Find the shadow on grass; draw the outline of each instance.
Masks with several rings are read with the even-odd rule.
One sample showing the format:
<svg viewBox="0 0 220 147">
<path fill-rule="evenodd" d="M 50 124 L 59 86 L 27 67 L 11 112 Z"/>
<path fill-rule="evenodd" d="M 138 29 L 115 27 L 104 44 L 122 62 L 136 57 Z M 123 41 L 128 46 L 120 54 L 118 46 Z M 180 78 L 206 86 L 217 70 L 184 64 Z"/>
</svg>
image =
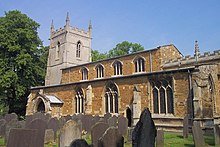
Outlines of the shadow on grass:
<svg viewBox="0 0 220 147">
<path fill-rule="evenodd" d="M 184 144 L 185 147 L 196 147 L 192 144 Z"/>
</svg>

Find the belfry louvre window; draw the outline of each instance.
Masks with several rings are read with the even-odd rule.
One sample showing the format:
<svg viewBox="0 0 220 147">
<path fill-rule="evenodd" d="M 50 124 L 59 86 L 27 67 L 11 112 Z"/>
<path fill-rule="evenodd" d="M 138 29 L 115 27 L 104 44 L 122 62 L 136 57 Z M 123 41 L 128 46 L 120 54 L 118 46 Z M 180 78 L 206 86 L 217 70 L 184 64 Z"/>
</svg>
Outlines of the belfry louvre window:
<svg viewBox="0 0 220 147">
<path fill-rule="evenodd" d="M 114 75 L 122 75 L 122 63 L 119 61 L 117 61 L 113 63 L 114 69 Z"/>
<path fill-rule="evenodd" d="M 77 88 L 75 98 L 75 113 L 84 113 L 84 97 L 83 92 L 81 88 Z"/>
<path fill-rule="evenodd" d="M 80 41 L 78 41 L 77 44 L 76 53 L 76 57 L 80 58 L 81 49 L 82 45 Z"/>
<path fill-rule="evenodd" d="M 100 64 L 96 66 L 96 68 L 97 78 L 101 78 L 104 77 L 104 67 Z"/>
<path fill-rule="evenodd" d="M 106 86 L 105 95 L 105 109 L 106 113 L 118 113 L 118 91 L 116 85 L 113 83 L 111 83 Z"/>
<path fill-rule="evenodd" d="M 157 114 L 173 114 L 174 112 L 174 102 L 173 93 L 172 80 L 171 78 L 167 78 L 167 79 L 156 80 L 152 80 L 151 85 L 152 83 L 152 87 L 153 103 L 153 112 Z"/>
<path fill-rule="evenodd" d="M 135 61 L 134 59 L 135 68 L 135 72 L 144 72 L 145 70 L 145 60 L 142 58 L 141 57 L 137 58 Z"/>
<path fill-rule="evenodd" d="M 83 67 L 81 71 L 82 75 L 82 80 L 88 80 L 88 69 L 84 67 Z"/>
</svg>

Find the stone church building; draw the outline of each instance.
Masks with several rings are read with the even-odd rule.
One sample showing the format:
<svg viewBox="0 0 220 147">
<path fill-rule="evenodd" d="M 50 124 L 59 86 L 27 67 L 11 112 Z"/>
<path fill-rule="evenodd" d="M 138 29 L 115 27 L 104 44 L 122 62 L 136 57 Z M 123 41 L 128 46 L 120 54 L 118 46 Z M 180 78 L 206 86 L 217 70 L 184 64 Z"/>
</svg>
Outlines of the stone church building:
<svg viewBox="0 0 220 147">
<path fill-rule="evenodd" d="M 195 120 L 200 121 L 203 127 L 209 129 L 215 124 L 220 124 L 220 97 L 219 93 L 220 85 L 220 51 L 208 52 L 200 54 L 198 43 L 195 44 L 195 52 L 193 56 L 183 56 L 179 50 L 172 44 L 160 46 L 152 49 L 112 58 L 91 62 L 92 25 L 90 23 L 87 31 L 82 30 L 75 27 L 71 27 L 69 18 L 67 14 L 65 27 L 54 31 L 53 22 L 51 26 L 50 45 L 45 83 L 45 86 L 31 87 L 31 93 L 28 98 L 26 115 L 30 115 L 36 112 L 50 113 L 54 117 L 58 117 L 82 113 L 102 116 L 107 113 L 114 115 L 123 115 L 128 118 L 129 126 L 135 125 L 139 118 L 141 111 L 147 106 L 151 112 L 156 126 L 169 130 L 173 130 L 177 131 L 183 129 L 183 118 L 188 115 L 190 120 Z"/>
</svg>

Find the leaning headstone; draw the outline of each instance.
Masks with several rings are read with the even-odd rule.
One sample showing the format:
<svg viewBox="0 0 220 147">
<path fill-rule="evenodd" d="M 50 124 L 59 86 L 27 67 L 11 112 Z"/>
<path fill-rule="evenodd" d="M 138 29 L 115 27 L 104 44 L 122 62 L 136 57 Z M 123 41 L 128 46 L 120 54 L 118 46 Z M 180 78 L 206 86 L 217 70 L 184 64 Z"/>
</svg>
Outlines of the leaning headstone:
<svg viewBox="0 0 220 147">
<path fill-rule="evenodd" d="M 16 147 L 14 146 L 19 147 L 40 147 L 37 141 L 37 130 L 27 129 L 13 129 L 15 128 L 11 129 L 9 133 L 9 137 L 7 143 L 7 147 Z"/>
<path fill-rule="evenodd" d="M 127 118 L 126 118 L 123 116 L 119 116 L 118 121 L 118 125 L 119 133 L 123 135 L 126 135 L 127 133 L 128 126 L 128 122 Z"/>
<path fill-rule="evenodd" d="M 164 147 L 164 131 L 162 130 L 157 130 L 156 143 L 156 147 Z"/>
<path fill-rule="evenodd" d="M 132 147 L 153 147 L 155 145 L 156 129 L 155 125 L 152 119 L 151 114 L 148 108 L 142 111 L 140 118 L 136 125 L 132 134 Z"/>
<path fill-rule="evenodd" d="M 51 129 L 47 129 L 45 130 L 44 143 L 51 143 L 55 141 L 54 138 L 54 131 Z"/>
<path fill-rule="evenodd" d="M 75 140 L 71 143 L 70 147 L 90 147 L 90 145 L 88 145 L 86 141 L 83 139 L 77 139 Z"/>
<path fill-rule="evenodd" d="M 81 126 L 82 124 L 78 122 L 72 120 L 68 120 L 70 121 L 67 121 L 65 125 L 61 128 L 60 132 L 59 141 L 59 147 L 63 147 L 70 146 L 71 142 L 76 139 L 81 139 Z"/>
<path fill-rule="evenodd" d="M 194 121 L 193 124 L 192 128 L 193 138 L 195 146 L 196 147 L 204 147 L 205 145 L 205 143 L 202 130 L 200 126 L 200 122 L 196 121 Z"/>
<path fill-rule="evenodd" d="M 110 127 L 117 127 L 118 126 L 117 123 L 117 117 L 116 116 L 112 116 L 114 117 L 110 117 L 108 120 L 108 123 Z"/>
<path fill-rule="evenodd" d="M 57 136 L 56 137 L 57 131 L 58 130 L 60 129 L 59 120 L 56 118 L 52 118 L 48 121 L 47 126 L 48 129 L 52 129 L 54 133 L 54 142 L 56 140 Z"/>
<path fill-rule="evenodd" d="M 118 129 L 115 127 L 110 127 L 110 129 L 109 127 L 98 141 L 98 147 L 123 147 L 124 145 L 124 139 L 122 135 L 120 134 L 119 133 Z"/>
<path fill-rule="evenodd" d="M 188 120 L 188 116 L 185 116 L 183 120 L 183 138 L 188 138 L 189 129 L 188 131 L 189 124 L 188 126 L 189 123 Z"/>
<path fill-rule="evenodd" d="M 104 113 L 104 122 L 108 123 L 108 119 L 112 116 L 111 115 L 110 113 L 106 113 L 105 115 Z"/>
<path fill-rule="evenodd" d="M 220 146 L 220 128 L 218 124 L 215 124 L 214 126 L 214 130 L 215 142 L 215 146 Z"/>
<path fill-rule="evenodd" d="M 91 135 L 92 143 L 94 147 L 98 147 L 98 141 L 99 139 L 104 133 L 108 128 L 110 126 L 106 123 L 102 122 L 100 122 L 96 123 L 92 128 L 91 131 Z"/>
<path fill-rule="evenodd" d="M 36 129 L 37 131 L 38 136 L 37 134 L 37 140 L 39 147 L 43 147 L 44 145 L 45 130 L 47 129 L 47 124 L 44 120 L 40 119 L 35 119 L 31 121 L 27 126 L 28 129 Z"/>
<path fill-rule="evenodd" d="M 9 114 L 6 114 L 4 118 L 5 119 L 7 123 L 11 121 L 12 119 L 16 119 L 17 121 L 18 117 L 17 119 L 17 114 L 13 113 Z"/>
</svg>

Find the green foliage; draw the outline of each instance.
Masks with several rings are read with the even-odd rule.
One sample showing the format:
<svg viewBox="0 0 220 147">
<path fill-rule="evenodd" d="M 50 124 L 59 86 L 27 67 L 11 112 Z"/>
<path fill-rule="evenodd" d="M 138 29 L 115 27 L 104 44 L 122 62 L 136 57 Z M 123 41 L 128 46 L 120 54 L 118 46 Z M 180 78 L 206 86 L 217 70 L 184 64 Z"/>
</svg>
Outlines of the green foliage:
<svg viewBox="0 0 220 147">
<path fill-rule="evenodd" d="M 127 41 L 123 41 L 123 42 L 116 45 L 116 47 L 108 51 L 110 52 L 106 53 L 100 53 L 96 50 L 93 50 L 92 53 L 92 61 L 95 61 L 103 59 L 116 57 L 119 56 L 128 54 L 133 53 L 140 51 L 143 51 L 144 50 L 143 46 L 139 45 L 141 44 L 134 43 L 134 44 Z"/>
<path fill-rule="evenodd" d="M 44 81 L 45 70 L 46 64 L 46 60 L 47 52 L 48 48 L 42 47 L 42 43 L 38 36 L 37 30 L 40 25 L 26 15 L 16 10 L 12 11 L 6 12 L 4 17 L 0 17 L 0 91 L 1 95 L 0 98 L 0 102 L 9 107 L 9 113 L 13 112 L 24 115 L 27 98 L 29 94 L 29 89 L 31 86 L 42 85 Z"/>
</svg>

